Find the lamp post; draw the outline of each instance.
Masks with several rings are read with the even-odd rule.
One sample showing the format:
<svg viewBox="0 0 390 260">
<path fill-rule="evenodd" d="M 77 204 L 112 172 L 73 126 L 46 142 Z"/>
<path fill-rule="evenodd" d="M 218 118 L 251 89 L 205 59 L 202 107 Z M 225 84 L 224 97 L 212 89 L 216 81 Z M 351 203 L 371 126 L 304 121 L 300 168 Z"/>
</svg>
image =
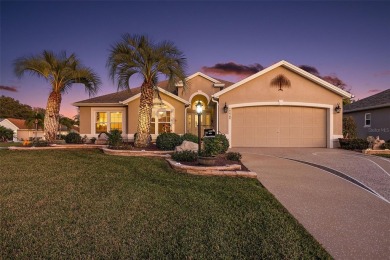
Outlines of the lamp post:
<svg viewBox="0 0 390 260">
<path fill-rule="evenodd" d="M 200 101 L 198 101 L 196 105 L 196 110 L 198 117 L 198 155 L 200 154 L 201 148 L 201 121 L 202 109 L 202 105 Z"/>
</svg>

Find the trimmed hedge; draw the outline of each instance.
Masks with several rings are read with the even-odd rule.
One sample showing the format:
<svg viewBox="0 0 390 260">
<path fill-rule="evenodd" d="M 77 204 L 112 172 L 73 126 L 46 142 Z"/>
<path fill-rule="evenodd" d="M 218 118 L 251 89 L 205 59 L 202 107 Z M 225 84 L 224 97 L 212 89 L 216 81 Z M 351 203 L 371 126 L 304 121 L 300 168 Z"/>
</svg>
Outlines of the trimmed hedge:
<svg viewBox="0 0 390 260">
<path fill-rule="evenodd" d="M 181 138 L 178 134 L 174 133 L 163 133 L 159 135 L 156 140 L 156 145 L 158 149 L 163 150 L 174 150 L 174 148 L 182 143 L 182 139 Z"/>
<path fill-rule="evenodd" d="M 179 162 L 193 162 L 197 160 L 198 156 L 197 152 L 186 150 L 184 151 L 176 152 L 171 155 L 172 159 Z"/>
<path fill-rule="evenodd" d="M 369 147 L 369 143 L 367 140 L 359 138 L 354 138 L 356 139 L 339 139 L 340 143 L 340 147 L 343 149 L 350 150 L 361 150 L 366 149 Z"/>
<path fill-rule="evenodd" d="M 240 161 L 242 157 L 242 155 L 238 152 L 229 152 L 226 154 L 226 158 L 227 160 L 236 161 Z"/>
<path fill-rule="evenodd" d="M 69 133 L 69 134 L 65 136 L 65 141 L 66 143 L 77 144 L 82 143 L 82 139 L 80 135 L 80 134 L 73 132 Z"/>
<path fill-rule="evenodd" d="M 186 140 L 186 141 L 190 141 L 196 143 L 198 143 L 198 136 L 190 133 L 187 133 L 182 136 L 181 137 L 182 142 Z"/>
<path fill-rule="evenodd" d="M 203 138 L 204 148 L 204 149 L 203 153 L 210 156 L 214 156 L 218 154 L 222 154 L 226 152 L 228 150 L 229 146 L 229 142 L 225 135 L 221 134 L 217 134 L 215 137 L 211 137 Z"/>
</svg>

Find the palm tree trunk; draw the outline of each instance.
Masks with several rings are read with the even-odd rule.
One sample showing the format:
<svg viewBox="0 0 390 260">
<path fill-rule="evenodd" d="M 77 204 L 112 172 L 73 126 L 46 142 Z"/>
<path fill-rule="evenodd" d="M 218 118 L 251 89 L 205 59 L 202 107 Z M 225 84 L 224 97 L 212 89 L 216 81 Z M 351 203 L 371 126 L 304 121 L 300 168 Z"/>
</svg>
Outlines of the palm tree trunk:
<svg viewBox="0 0 390 260">
<path fill-rule="evenodd" d="M 137 136 L 134 143 L 135 147 L 146 147 L 149 145 L 150 127 L 151 117 L 153 105 L 154 91 L 151 83 L 144 82 L 141 87 L 141 92 L 139 110 L 138 117 Z"/>
<path fill-rule="evenodd" d="M 58 93 L 54 91 L 52 91 L 49 96 L 46 109 L 44 124 L 44 136 L 47 141 L 51 143 L 55 141 L 56 134 L 58 127 L 58 119 L 60 106 L 62 98 L 60 93 Z"/>
</svg>

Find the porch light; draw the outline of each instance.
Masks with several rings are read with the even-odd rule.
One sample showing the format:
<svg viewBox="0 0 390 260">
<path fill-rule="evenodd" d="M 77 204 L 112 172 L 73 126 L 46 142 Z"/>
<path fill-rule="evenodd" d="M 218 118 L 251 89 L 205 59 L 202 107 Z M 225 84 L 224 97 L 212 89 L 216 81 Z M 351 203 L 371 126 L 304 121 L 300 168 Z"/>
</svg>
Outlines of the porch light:
<svg viewBox="0 0 390 260">
<path fill-rule="evenodd" d="M 341 112 L 341 108 L 339 103 L 338 103 L 335 108 L 336 109 L 334 109 L 336 113 L 340 113 Z"/>
<path fill-rule="evenodd" d="M 196 110 L 198 117 L 198 155 L 200 155 L 201 147 L 201 116 L 203 108 L 201 103 L 199 100 L 196 105 Z"/>
<path fill-rule="evenodd" d="M 202 114 L 203 107 L 200 101 L 198 101 L 196 105 L 196 111 L 198 115 Z"/>
<path fill-rule="evenodd" d="M 228 111 L 228 107 L 225 101 L 225 104 L 223 108 L 224 113 L 227 113 Z"/>
</svg>

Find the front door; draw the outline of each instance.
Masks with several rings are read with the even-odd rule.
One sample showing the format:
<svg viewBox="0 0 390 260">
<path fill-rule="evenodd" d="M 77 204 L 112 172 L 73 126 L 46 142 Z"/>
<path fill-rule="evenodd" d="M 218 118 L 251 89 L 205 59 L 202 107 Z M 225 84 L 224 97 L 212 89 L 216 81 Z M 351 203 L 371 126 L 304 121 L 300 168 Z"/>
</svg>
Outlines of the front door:
<svg viewBox="0 0 390 260">
<path fill-rule="evenodd" d="M 196 135 L 198 135 L 198 116 L 196 112 L 194 111 L 188 111 L 187 116 L 187 132 Z M 211 112 L 207 111 L 203 111 L 202 115 L 201 116 L 201 137 L 202 135 L 203 137 L 204 129 L 213 128 Z"/>
</svg>

